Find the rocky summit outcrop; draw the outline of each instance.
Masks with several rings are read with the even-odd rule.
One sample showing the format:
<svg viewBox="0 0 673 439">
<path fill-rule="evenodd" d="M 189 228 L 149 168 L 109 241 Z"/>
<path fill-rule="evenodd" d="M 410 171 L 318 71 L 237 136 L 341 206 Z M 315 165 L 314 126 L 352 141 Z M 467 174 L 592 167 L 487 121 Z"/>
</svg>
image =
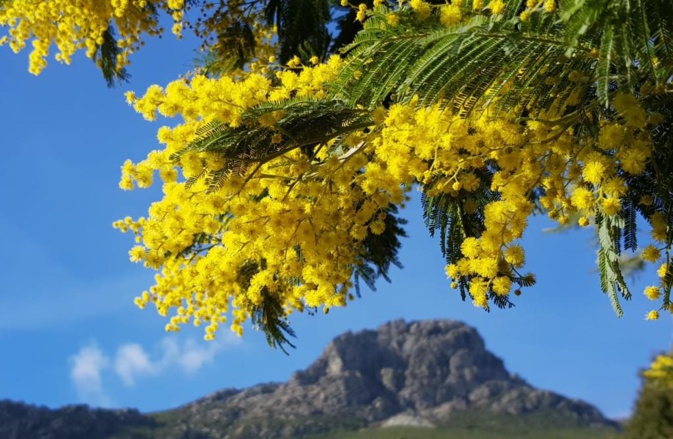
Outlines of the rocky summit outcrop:
<svg viewBox="0 0 673 439">
<path fill-rule="evenodd" d="M 135 428 L 132 436 L 119 435 L 118 430 L 113 437 L 197 439 L 272 439 L 295 438 L 336 429 L 354 429 L 366 427 L 407 426 L 426 427 L 460 425 L 467 419 L 479 421 L 506 418 L 521 420 L 542 418 L 567 427 L 614 425 L 593 406 L 551 392 L 535 389 L 520 378 L 509 373 L 500 359 L 488 351 L 476 330 L 460 322 L 441 320 L 413 322 L 398 320 L 383 325 L 377 329 L 345 333 L 332 341 L 317 360 L 305 370 L 296 372 L 288 382 L 258 385 L 244 390 L 231 389 L 220 391 L 177 409 L 153 415 L 143 428 Z"/>
<path fill-rule="evenodd" d="M 354 428 L 369 426 L 404 425 L 428 426 L 458 423 L 466 412 L 470 414 L 522 416 L 539 413 L 577 426 L 606 425 L 610 423 L 597 409 L 583 402 L 569 399 L 554 393 L 536 389 L 506 370 L 502 361 L 485 349 L 484 342 L 476 330 L 460 322 L 441 320 L 413 322 L 398 320 L 383 325 L 377 329 L 346 333 L 333 340 L 315 362 L 305 370 L 296 372 L 287 383 L 259 385 L 242 391 L 228 390 L 214 394 L 176 410 L 186 422 L 189 418 L 202 420 L 207 431 L 213 438 L 295 437 L 314 432 L 327 431 L 339 425 Z"/>
</svg>

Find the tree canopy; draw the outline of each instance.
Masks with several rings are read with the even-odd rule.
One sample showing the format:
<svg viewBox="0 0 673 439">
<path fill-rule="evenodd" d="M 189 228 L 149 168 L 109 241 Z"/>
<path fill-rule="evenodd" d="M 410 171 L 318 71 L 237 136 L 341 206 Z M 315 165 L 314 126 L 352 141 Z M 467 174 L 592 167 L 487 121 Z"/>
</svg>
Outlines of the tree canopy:
<svg viewBox="0 0 673 439">
<path fill-rule="evenodd" d="M 139 49 L 146 37 L 162 33 L 160 14 L 170 14 L 176 36 L 190 28 L 203 40 L 204 65 L 164 87 L 153 85 L 141 96 L 127 93 L 127 101 L 147 119 L 182 117 L 182 122 L 158 130 L 161 147 L 139 163 L 125 162 L 120 186 L 125 189 L 150 187 L 158 173 L 165 197 L 150 206 L 147 217 L 121 219 L 114 226 L 136 236 L 130 259 L 158 272 L 155 284 L 135 300 L 140 308 L 153 304 L 161 315 L 171 316 L 165 329 L 176 332 L 183 324 L 205 325 L 205 339 L 212 339 L 225 321 L 239 334 L 248 319 L 265 332 L 273 346 L 288 343 L 290 313 L 343 306 L 358 293 L 360 280 L 372 287 L 397 261 L 404 223 L 397 215 L 413 185 L 421 188 L 425 223 L 440 243 L 452 287 L 480 308 L 511 306 L 520 289 L 535 284 L 535 275 L 525 272 L 525 251 L 519 243 L 532 214 L 546 214 L 561 225 L 594 226 L 597 232 L 600 282 L 618 316 L 622 314 L 621 301 L 632 295 L 619 262 L 623 252 L 632 252 L 658 267 L 658 277 L 643 292 L 655 305 L 646 318 L 655 319 L 671 307 L 673 219 L 672 76 L 673 11 L 665 0 L 543 0 L 363 1 L 293 0 L 208 1 L 160 0 L 51 1 L 0 0 L 0 24 L 9 31 L 0 41 L 18 52 L 31 40 L 30 70 L 37 75 L 45 66 L 50 45 L 57 45 L 57 60 L 68 63 L 78 49 L 97 62 L 109 84 L 126 77 L 131 54 Z M 637 227 L 650 231 L 644 243 Z"/>
<path fill-rule="evenodd" d="M 635 404 L 634 412 L 626 427 L 626 436 L 635 439 L 656 439 L 670 437 L 673 433 L 673 356 L 669 353 L 659 355 L 654 359 L 649 369 L 642 373 L 642 386 Z"/>
</svg>

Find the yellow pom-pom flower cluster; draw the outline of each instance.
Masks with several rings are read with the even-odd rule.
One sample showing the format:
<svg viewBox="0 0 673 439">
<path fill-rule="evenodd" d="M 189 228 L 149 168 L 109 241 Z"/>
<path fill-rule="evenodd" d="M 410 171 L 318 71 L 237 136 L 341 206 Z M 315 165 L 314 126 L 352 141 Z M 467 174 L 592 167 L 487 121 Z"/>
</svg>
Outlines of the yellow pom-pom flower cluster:
<svg viewBox="0 0 673 439">
<path fill-rule="evenodd" d="M 417 17 L 423 20 L 427 19 L 432 14 L 432 8 L 430 4 L 423 0 L 409 0 L 409 5 L 414 11 Z"/>
<path fill-rule="evenodd" d="M 275 30 L 266 25 L 261 16 L 262 10 L 237 1 L 205 2 L 199 6 L 201 16 L 195 24 L 186 19 L 186 12 L 195 6 L 183 0 L 53 0 L 37 2 L 30 0 L 0 1 L 0 27 L 8 27 L 7 35 L 0 37 L 0 46 L 8 44 L 15 53 L 25 49 L 30 41 L 32 48 L 29 58 L 29 71 L 37 76 L 46 66 L 51 46 L 55 44 L 57 51 L 55 57 L 57 61 L 70 64 L 75 53 L 83 49 L 89 58 L 94 58 L 103 44 L 114 43 L 119 50 L 115 61 L 117 70 L 121 70 L 130 63 L 129 57 L 144 44 L 144 37 L 161 35 L 165 30 L 160 26 L 158 12 L 163 11 L 173 19 L 172 33 L 181 38 L 184 27 L 193 29 L 195 34 L 203 40 L 202 50 L 209 46 L 217 52 L 219 46 L 214 36 L 221 35 L 230 25 L 244 23 L 250 25 L 256 42 L 255 57 L 263 60 L 273 53 Z M 105 38 L 112 38 L 115 33 L 114 40 L 106 42 Z"/>
<path fill-rule="evenodd" d="M 451 26 L 456 24 L 460 22 L 462 18 L 462 12 L 460 7 L 456 4 L 450 4 L 441 7 L 440 12 L 440 21 L 443 25 L 447 26 Z"/>
<path fill-rule="evenodd" d="M 526 8 L 520 13 L 519 17 L 522 22 L 526 22 L 529 21 L 532 14 L 537 12 L 550 13 L 554 13 L 557 9 L 557 0 L 526 0 Z"/>
<path fill-rule="evenodd" d="M 662 387 L 669 388 L 673 386 L 673 357 L 669 354 L 664 354 L 656 357 L 649 369 L 643 372 L 643 376 L 651 382 Z"/>
<path fill-rule="evenodd" d="M 25 48 L 28 41 L 32 40 L 29 71 L 38 75 L 46 66 L 51 44 L 54 44 L 58 50 L 56 60 L 69 64 L 76 51 L 84 48 L 88 57 L 93 58 L 97 50 L 104 42 L 104 35 L 112 22 L 119 35 L 117 43 L 120 49 L 116 63 L 121 68 L 128 64 L 128 56 L 140 46 L 142 34 L 155 35 L 163 32 L 157 21 L 155 12 L 157 8 L 174 11 L 177 20 L 181 19 L 181 11 L 184 7 L 184 0 L 96 0 L 54 0 L 38 2 L 27 0 L 14 0 L 0 4 L 0 26 L 8 27 L 8 37 L 2 40 L 9 45 L 14 52 L 18 52 Z"/>
<path fill-rule="evenodd" d="M 591 136 L 574 131 L 583 125 L 584 112 L 567 107 L 518 118 L 475 111 L 468 116 L 453 113 L 451 101 L 422 106 L 418 97 L 373 110 L 367 128 L 349 129 L 317 142 L 310 154 L 300 147 L 273 153 L 261 161 L 228 158 L 216 152 L 190 148 L 214 122 L 230 129 L 249 128 L 249 109 L 270 102 L 277 104 L 296 98 L 321 99 L 331 96 L 330 83 L 345 65 L 336 56 L 323 65 L 313 58 L 309 68 L 298 58 L 288 61 L 288 70 L 278 70 L 275 79 L 266 67 L 219 78 L 196 76 L 173 82 L 164 88 L 152 85 L 141 99 L 129 94 L 126 99 L 147 119 L 181 116 L 185 122 L 173 128 L 161 128 L 157 136 L 166 149 L 152 152 L 142 163 L 124 163 L 120 185 L 124 189 L 151 187 L 157 172 L 163 183 L 164 198 L 150 207 L 148 218 L 119 220 L 114 226 L 135 233 L 137 244 L 130 252 L 130 259 L 160 271 L 154 286 L 135 300 L 141 308 L 152 302 L 162 316 L 172 315 L 166 329 L 173 332 L 189 322 L 206 325 L 206 339 L 212 339 L 220 325 L 232 315 L 231 328 L 240 335 L 243 326 L 270 297 L 288 314 L 308 307 L 328 309 L 347 304 L 354 269 L 364 256 L 366 238 L 384 233 L 388 206 L 404 204 L 406 190 L 418 183 L 426 196 L 447 199 L 461 221 L 466 221 L 460 236 L 448 244 L 454 250 L 445 271 L 455 287 L 468 294 L 476 307 L 510 304 L 510 295 L 535 282 L 534 274 L 522 272 L 527 255 L 520 244 L 531 214 L 538 208 L 563 225 L 575 220 L 579 226 L 624 222 L 623 214 L 635 204 L 629 193 L 628 180 L 644 175 L 655 153 L 651 133 L 652 118 L 632 93 L 615 93 Z M 662 257 L 661 248 L 667 248 L 668 221 L 660 212 L 649 215 L 652 239 L 641 251 L 644 260 L 659 264 L 660 285 L 648 287 L 644 293 L 649 300 L 664 300 L 662 309 L 668 307 L 669 253 Z M 450 27 L 474 12 L 450 3 L 434 9 L 422 0 L 407 3 L 416 19 L 434 19 Z M 293 140 L 277 125 L 284 115 L 282 110 L 262 115 L 253 124 L 277 131 L 269 139 L 268 152 Z M 487 3 L 493 15 L 504 13 L 507 4 L 498 0 Z M 526 7 L 553 12 L 548 2 L 530 2 Z M 576 71 L 567 79 L 579 85 L 589 80 Z M 392 12 L 384 16 L 391 27 L 400 17 Z M 646 207 L 655 201 L 644 196 L 639 202 Z M 656 310 L 646 316 L 653 321 L 660 316 Z M 220 174 L 217 184 L 205 177 Z M 370 11 L 360 7 L 362 21 Z M 357 81 L 362 71 L 351 72 Z"/>
<path fill-rule="evenodd" d="M 121 188 L 150 187 L 156 170 L 163 181 L 164 199 L 152 205 L 147 218 L 116 222 L 118 228 L 136 233 L 138 245 L 130 251 L 130 259 L 160 271 L 154 286 L 135 301 L 142 308 L 152 301 L 161 315 L 174 311 L 166 330 L 176 331 L 184 323 L 207 324 L 206 338 L 211 340 L 228 313 L 233 316 L 232 329 L 240 335 L 243 325 L 270 294 L 289 313 L 315 307 L 329 308 L 347 304 L 353 268 L 363 256 L 363 240 L 385 231 L 386 206 L 404 204 L 406 189 L 419 182 L 427 196 L 450 196 L 465 216 L 482 215 L 483 228 L 465 236 L 460 245 L 460 257 L 445 268 L 455 285 L 467 285 L 473 304 L 487 309 L 495 301 L 508 301 L 514 287 L 534 284 L 534 275 L 518 272 L 525 265 L 525 251 L 519 244 L 534 208 L 532 193 L 542 190 L 538 203 L 561 225 L 576 217 L 580 225 L 588 225 L 596 212 L 607 218 L 618 218 L 627 192 L 624 176 L 641 174 L 652 153 L 645 114 L 636 99 L 622 94 L 615 98 L 616 117 L 606 121 L 595 138 L 578 144 L 571 129 L 573 114 L 555 120 L 552 114 L 524 122 L 490 117 L 488 112 L 464 118 L 447 110 L 444 104 L 420 107 L 417 100 L 374 110 L 369 128 L 351 132 L 345 139 L 351 150 L 337 154 L 330 149 L 333 139 L 320 145 L 312 157 L 295 148 L 253 167 L 241 166 L 236 173 L 230 170 L 215 189 L 201 175 L 224 168 L 227 161 L 214 152 L 182 151 L 198 137 L 199 130 L 212 121 L 239 128 L 246 110 L 268 101 L 281 102 L 292 97 L 326 97 L 325 85 L 339 72 L 343 62 L 335 56 L 327 63 L 292 71 L 278 71 L 275 83 L 262 74 L 251 72 L 238 79 L 197 77 L 173 82 L 164 89 L 152 85 L 141 99 L 129 94 L 128 99 L 147 120 L 155 120 L 157 113 L 167 117 L 182 116 L 186 122 L 173 128 L 160 128 L 158 138 L 166 147 L 137 164 L 123 164 Z M 666 237 L 666 223 L 655 214 L 650 218 L 655 242 Z M 644 259 L 659 263 L 662 254 L 651 244 L 643 250 Z M 266 114 L 257 123 L 273 128 L 282 114 Z M 652 286 L 644 294 L 653 301 L 660 297 L 660 287 Z M 270 143 L 282 143 L 285 133 L 277 131 Z M 493 194 L 489 202 L 479 201 L 485 190 Z M 660 276 L 664 284 L 666 263 Z"/>
<path fill-rule="evenodd" d="M 154 286 L 135 301 L 142 308 L 152 301 L 161 315 L 168 315 L 170 309 L 176 310 L 166 329 L 174 331 L 191 320 L 195 325 L 206 324 L 206 338 L 211 339 L 229 311 L 233 316 L 232 329 L 240 335 L 243 323 L 270 294 L 288 311 L 303 310 L 304 306 L 328 308 L 345 305 L 354 266 L 362 255 L 362 242 L 367 235 L 383 233 L 386 206 L 403 202 L 403 190 L 398 186 L 390 192 L 359 182 L 358 175 L 366 163 L 366 153 L 328 158 L 322 153 L 323 164 L 318 170 L 300 149 L 289 152 L 260 166 L 255 170 L 230 173 L 218 190 L 209 190 L 205 178 L 192 185 L 176 180 L 176 170 L 180 169 L 184 178 L 198 177 L 204 170 L 218 170 L 225 164 L 216 154 L 192 152 L 181 155 L 177 165 L 168 158 L 186 146 L 205 123 L 215 120 L 234 128 L 240 125 L 242 111 L 270 99 L 276 101 L 303 95 L 320 96 L 323 83 L 332 78 L 342 62 L 336 56 L 327 63 L 304 69 L 299 74 L 289 71 L 278 73 L 280 85 L 274 87 L 266 76 L 251 74 L 241 81 L 195 77 L 188 83 L 179 80 L 162 89 L 152 86 L 144 96 L 133 101 L 134 107 L 151 121 L 158 112 L 165 116 L 183 115 L 187 122 L 172 129 L 162 127 L 158 136 L 167 149 L 152 153 L 141 164 L 124 164 L 121 186 L 125 188 L 149 186 L 154 170 L 162 175 L 164 198 L 151 206 L 148 217 L 133 221 L 116 222 L 115 227 L 137 233 L 139 244 L 130 251 L 131 259 L 161 271 Z M 272 119 L 259 122 L 273 126 Z"/>
</svg>

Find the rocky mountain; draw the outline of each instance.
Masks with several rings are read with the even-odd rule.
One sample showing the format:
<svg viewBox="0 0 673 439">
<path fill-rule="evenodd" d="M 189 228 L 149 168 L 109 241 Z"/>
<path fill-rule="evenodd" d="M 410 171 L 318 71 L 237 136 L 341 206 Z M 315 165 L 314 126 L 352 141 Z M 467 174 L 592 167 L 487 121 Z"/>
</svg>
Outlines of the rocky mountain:
<svg viewBox="0 0 673 439">
<path fill-rule="evenodd" d="M 13 411 L 0 404 L 0 438 L 31 438 L 52 439 L 81 437 L 57 433 L 60 427 L 75 424 L 85 426 L 87 422 L 71 423 L 70 418 L 100 418 L 99 429 L 90 433 L 87 438 L 262 439 L 298 438 L 333 430 L 406 425 L 422 427 L 461 425 L 471 422 L 478 425 L 504 419 L 525 423 L 527 419 L 544 419 L 548 425 L 566 427 L 609 427 L 615 425 L 591 405 L 550 392 L 536 389 L 505 369 L 502 360 L 486 350 L 482 339 L 475 329 L 459 322 L 445 320 L 409 322 L 398 320 L 383 325 L 375 330 L 345 333 L 332 341 L 317 360 L 305 370 L 296 372 L 287 383 L 262 384 L 246 389 L 226 389 L 173 410 L 144 416 L 134 411 L 114 411 L 65 408 L 56 411 L 34 408 Z M 20 433 L 36 426 L 51 425 L 37 435 Z M 51 417 L 52 421 L 37 421 Z"/>
</svg>

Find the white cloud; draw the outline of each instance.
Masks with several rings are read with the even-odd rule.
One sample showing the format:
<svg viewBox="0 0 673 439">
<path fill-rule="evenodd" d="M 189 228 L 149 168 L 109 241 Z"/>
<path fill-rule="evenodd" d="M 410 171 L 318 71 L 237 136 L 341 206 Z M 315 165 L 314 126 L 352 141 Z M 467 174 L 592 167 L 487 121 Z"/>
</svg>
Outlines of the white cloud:
<svg viewBox="0 0 673 439">
<path fill-rule="evenodd" d="M 197 371 L 206 364 L 211 364 L 213 361 L 215 356 L 222 346 L 221 344 L 212 344 L 206 347 L 196 345 L 192 340 L 188 340 L 184 347 L 183 354 L 179 360 L 179 364 L 186 373 L 193 373 Z"/>
<path fill-rule="evenodd" d="M 118 348 L 114 363 L 114 369 L 117 374 L 122 380 L 126 386 L 134 386 L 136 377 L 157 374 L 159 370 L 156 364 L 152 363 L 148 355 L 144 350 L 142 346 L 136 343 L 129 343 Z"/>
<path fill-rule="evenodd" d="M 103 389 L 103 372 L 111 369 L 127 387 L 134 387 L 139 379 L 152 376 L 158 376 L 168 371 L 177 369 L 186 374 L 194 374 L 205 366 L 213 363 L 219 352 L 242 343 L 235 335 L 222 334 L 214 341 L 210 342 L 200 341 L 190 338 L 181 342 L 173 336 L 163 338 L 153 351 L 157 354 L 152 356 L 142 345 L 135 343 L 127 343 L 119 346 L 112 360 L 105 355 L 94 343 L 86 346 L 71 358 L 72 367 L 71 372 L 71 377 L 82 401 L 96 405 L 112 405 L 111 400 Z"/>
<path fill-rule="evenodd" d="M 216 340 L 211 342 L 198 342 L 193 339 L 188 339 L 180 346 L 177 341 L 173 338 L 168 337 L 163 339 L 161 344 L 164 354 L 163 364 L 175 364 L 179 367 L 186 373 L 191 374 L 195 373 L 204 366 L 212 363 L 219 352 L 228 347 L 236 345 L 240 343 L 240 339 L 234 335 L 225 334 L 220 334 Z"/>
<path fill-rule="evenodd" d="M 113 404 L 109 396 L 103 391 L 101 372 L 110 366 L 110 361 L 103 353 L 96 344 L 92 343 L 83 348 L 70 359 L 72 365 L 71 372 L 71 377 L 81 400 L 92 405 L 109 406 Z"/>
</svg>

